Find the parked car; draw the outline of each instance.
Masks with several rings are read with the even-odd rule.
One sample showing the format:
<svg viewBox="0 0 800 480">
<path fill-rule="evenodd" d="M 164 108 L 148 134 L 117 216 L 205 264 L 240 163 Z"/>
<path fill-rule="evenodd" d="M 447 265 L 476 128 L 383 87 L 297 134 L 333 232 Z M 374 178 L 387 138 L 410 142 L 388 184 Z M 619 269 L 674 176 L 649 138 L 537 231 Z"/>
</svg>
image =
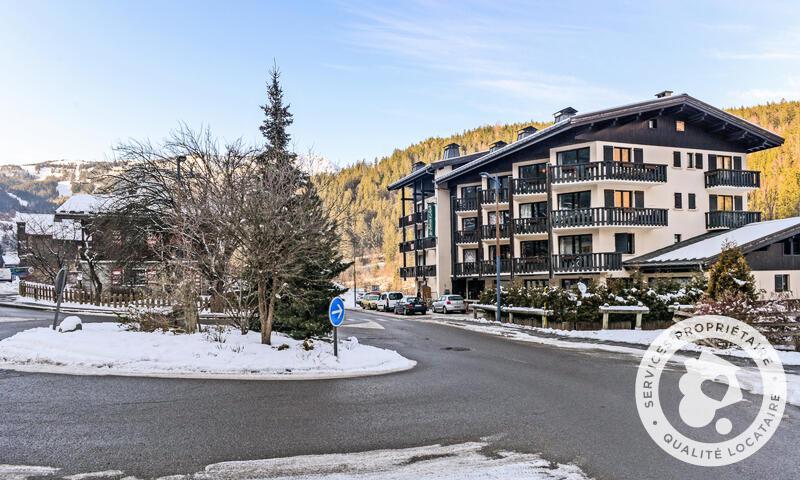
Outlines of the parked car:
<svg viewBox="0 0 800 480">
<path fill-rule="evenodd" d="M 427 313 L 427 306 L 418 297 L 406 297 L 396 302 L 394 309 L 394 314 L 411 315 L 418 313 L 424 314 Z"/>
<path fill-rule="evenodd" d="M 362 308 L 369 310 L 375 310 L 377 307 L 377 302 L 380 298 L 380 294 L 375 293 L 371 293 L 366 295 L 360 300 L 360 304 Z"/>
<path fill-rule="evenodd" d="M 379 301 L 378 299 L 377 304 L 377 310 L 386 312 L 393 311 L 396 303 L 404 298 L 404 294 L 401 292 L 385 292 L 380 295 Z"/>
<path fill-rule="evenodd" d="M 432 307 L 433 312 L 438 313 L 445 313 L 445 314 L 454 312 L 465 313 L 466 311 L 466 305 L 462 296 L 458 295 L 443 295 L 433 302 Z"/>
</svg>

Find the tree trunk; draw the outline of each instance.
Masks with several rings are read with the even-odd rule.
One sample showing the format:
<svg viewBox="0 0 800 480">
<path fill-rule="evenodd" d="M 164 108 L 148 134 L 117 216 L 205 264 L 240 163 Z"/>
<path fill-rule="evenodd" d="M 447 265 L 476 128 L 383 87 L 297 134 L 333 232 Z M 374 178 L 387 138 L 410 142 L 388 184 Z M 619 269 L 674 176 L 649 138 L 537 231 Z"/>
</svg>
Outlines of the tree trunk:
<svg viewBox="0 0 800 480">
<path fill-rule="evenodd" d="M 197 329 L 199 317 L 197 308 L 194 284 L 193 279 L 184 280 L 183 291 L 184 317 L 186 333 L 194 333 Z"/>
<path fill-rule="evenodd" d="M 267 330 L 267 326 L 268 320 L 267 321 L 266 286 L 266 280 L 263 278 L 259 278 L 258 283 L 258 288 L 257 292 L 261 338 L 261 343 L 263 344 L 270 345 L 270 340 L 271 328 L 269 333 Z"/>
<path fill-rule="evenodd" d="M 272 287 L 268 304 L 266 327 L 267 331 L 267 344 L 271 344 L 271 336 L 273 325 L 274 314 L 275 308 L 275 301 L 277 293 L 277 288 L 278 282 L 273 279 Z M 263 339 L 263 332 L 262 337 Z"/>
<path fill-rule="evenodd" d="M 225 299 L 223 295 L 224 287 L 224 280 L 220 279 L 216 279 L 213 283 L 210 302 L 210 306 L 211 312 L 218 313 L 223 312 L 225 308 Z"/>
</svg>

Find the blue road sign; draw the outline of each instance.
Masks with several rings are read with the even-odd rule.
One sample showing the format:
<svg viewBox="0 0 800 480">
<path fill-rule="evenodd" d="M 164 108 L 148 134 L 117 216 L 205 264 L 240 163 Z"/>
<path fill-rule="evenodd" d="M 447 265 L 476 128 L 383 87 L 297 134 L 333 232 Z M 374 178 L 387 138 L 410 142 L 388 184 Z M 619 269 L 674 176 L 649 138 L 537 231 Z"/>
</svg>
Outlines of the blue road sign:
<svg viewBox="0 0 800 480">
<path fill-rule="evenodd" d="M 334 327 L 340 326 L 344 322 L 345 316 L 345 308 L 343 300 L 339 297 L 334 297 L 330 303 L 328 312 L 328 316 L 331 323 Z"/>
</svg>

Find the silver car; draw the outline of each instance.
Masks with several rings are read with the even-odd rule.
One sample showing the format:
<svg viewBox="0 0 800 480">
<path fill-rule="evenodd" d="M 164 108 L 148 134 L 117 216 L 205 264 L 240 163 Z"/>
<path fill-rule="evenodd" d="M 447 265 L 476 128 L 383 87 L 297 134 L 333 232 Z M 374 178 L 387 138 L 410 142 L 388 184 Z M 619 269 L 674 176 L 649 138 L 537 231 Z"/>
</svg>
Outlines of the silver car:
<svg viewBox="0 0 800 480">
<path fill-rule="evenodd" d="M 433 312 L 438 313 L 451 313 L 455 312 L 464 313 L 466 312 L 466 306 L 463 297 L 459 295 L 443 295 L 433 302 L 432 307 Z"/>
</svg>

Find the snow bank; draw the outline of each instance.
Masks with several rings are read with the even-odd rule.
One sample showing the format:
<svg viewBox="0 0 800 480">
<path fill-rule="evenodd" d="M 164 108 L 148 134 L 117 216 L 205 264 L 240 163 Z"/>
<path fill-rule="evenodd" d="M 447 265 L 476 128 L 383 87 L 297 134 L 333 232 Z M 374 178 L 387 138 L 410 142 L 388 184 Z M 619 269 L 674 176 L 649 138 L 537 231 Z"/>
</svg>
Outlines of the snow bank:
<svg viewBox="0 0 800 480">
<path fill-rule="evenodd" d="M 81 319 L 77 316 L 68 316 L 60 322 L 57 330 L 62 333 L 71 332 L 82 328 L 82 323 Z"/>
<path fill-rule="evenodd" d="M 258 331 L 243 335 L 233 329 L 226 329 L 221 336 L 224 342 L 213 341 L 211 337 L 220 336 L 209 334 L 178 335 L 170 333 L 126 332 L 115 323 L 84 323 L 82 332 L 72 335 L 64 335 L 47 328 L 30 329 L 0 341 L 0 369 L 86 375 L 115 375 L 190 378 L 281 379 L 309 379 L 368 375 L 394 372 L 412 368 L 417 363 L 405 358 L 394 351 L 360 344 L 354 336 L 340 341 L 339 358 L 333 357 L 333 344 L 315 340 L 313 350 L 305 351 L 302 341 L 297 341 L 281 334 L 272 333 L 273 346 L 261 345 Z M 281 351 L 277 348 L 284 344 L 289 346 Z"/>
</svg>

